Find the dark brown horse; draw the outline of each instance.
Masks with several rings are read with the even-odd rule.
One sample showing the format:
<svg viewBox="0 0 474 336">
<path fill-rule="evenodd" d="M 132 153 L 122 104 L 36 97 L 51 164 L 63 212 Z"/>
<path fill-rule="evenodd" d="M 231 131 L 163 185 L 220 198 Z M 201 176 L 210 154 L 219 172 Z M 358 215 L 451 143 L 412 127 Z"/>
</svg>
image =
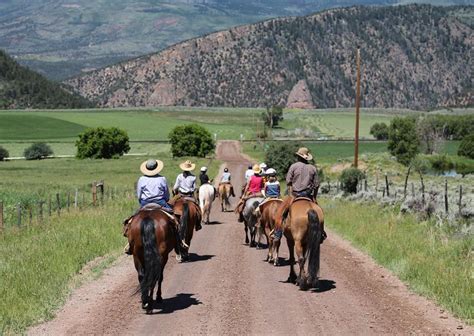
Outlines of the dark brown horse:
<svg viewBox="0 0 474 336">
<path fill-rule="evenodd" d="M 275 220 L 274 216 L 278 207 L 283 200 L 275 198 L 267 200 L 259 206 L 259 222 L 260 226 L 263 230 L 268 242 L 268 250 L 267 259 L 266 259 L 269 263 L 273 262 L 276 267 L 279 263 L 278 253 L 279 249 L 279 243 L 277 248 L 274 247 L 274 240 L 272 232 L 274 231 L 275 225 Z"/>
<path fill-rule="evenodd" d="M 180 236 L 183 240 L 186 246 L 182 252 L 181 255 L 177 254 L 177 260 L 181 262 L 189 260 L 189 249 L 193 235 L 194 230 L 198 231 L 201 229 L 201 225 L 202 215 L 200 207 L 194 200 L 187 197 L 181 197 L 174 202 L 173 211 L 177 216 L 179 220 L 180 226 Z"/>
<path fill-rule="evenodd" d="M 173 230 L 174 220 L 172 216 L 159 209 L 154 209 L 142 209 L 134 216 L 125 232 L 128 239 L 134 260 L 134 264 L 138 274 L 139 285 L 141 293 L 142 307 L 147 313 L 151 313 L 153 309 L 153 294 L 155 286 L 158 282 L 158 288 L 156 298 L 156 302 L 161 302 L 162 298 L 161 287 L 163 279 L 163 271 L 168 259 L 169 252 L 174 249 L 178 255 L 176 237 Z"/>
<path fill-rule="evenodd" d="M 291 204 L 284 228 L 284 234 L 287 241 L 290 257 L 290 273 L 287 281 L 298 284 L 301 289 L 305 290 L 309 287 L 316 287 L 318 280 L 318 275 L 320 264 L 320 245 L 322 237 L 324 225 L 324 215 L 322 210 L 317 203 L 305 198 L 301 198 L 296 200 Z M 295 259 L 294 255 L 295 251 L 298 258 L 299 272 L 297 277 L 294 268 Z M 308 272 L 305 271 L 305 264 L 308 260 Z"/>
</svg>

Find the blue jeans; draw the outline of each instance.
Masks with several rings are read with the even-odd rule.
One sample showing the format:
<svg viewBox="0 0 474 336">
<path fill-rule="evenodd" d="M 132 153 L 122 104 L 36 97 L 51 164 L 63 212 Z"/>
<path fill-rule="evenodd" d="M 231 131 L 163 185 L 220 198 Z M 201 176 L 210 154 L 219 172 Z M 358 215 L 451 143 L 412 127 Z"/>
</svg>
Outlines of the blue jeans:
<svg viewBox="0 0 474 336">
<path fill-rule="evenodd" d="M 153 200 L 149 201 L 145 200 L 140 200 L 140 204 L 142 207 L 148 204 L 153 203 L 157 204 L 164 208 L 165 210 L 172 211 L 172 209 L 168 203 L 163 199 L 159 199 L 161 200 Z"/>
</svg>

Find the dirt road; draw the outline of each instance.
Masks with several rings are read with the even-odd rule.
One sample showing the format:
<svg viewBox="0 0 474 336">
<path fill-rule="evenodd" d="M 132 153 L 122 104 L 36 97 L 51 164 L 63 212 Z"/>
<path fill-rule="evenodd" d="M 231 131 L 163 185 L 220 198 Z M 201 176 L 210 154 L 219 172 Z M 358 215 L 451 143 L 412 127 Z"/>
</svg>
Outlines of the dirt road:
<svg viewBox="0 0 474 336">
<path fill-rule="evenodd" d="M 191 246 L 191 263 L 177 264 L 173 257 L 166 267 L 163 285 L 163 304 L 151 315 L 145 315 L 139 305 L 139 296 L 131 296 L 138 282 L 131 257 L 123 257 L 99 279 L 76 290 L 54 320 L 31 329 L 30 334 L 66 335 L 77 334 L 183 334 L 240 335 L 244 334 L 301 335 L 324 334 L 328 335 L 369 334 L 445 333 L 472 334 L 473 330 L 453 318 L 432 303 L 408 291 L 405 286 L 386 270 L 374 264 L 371 260 L 331 232 L 322 249 L 321 284 L 318 290 L 303 292 L 293 285 L 285 283 L 289 270 L 288 266 L 274 267 L 264 262 L 266 251 L 245 247 L 243 224 L 237 222 L 235 213 L 222 213 L 215 203 L 210 219 L 214 222 L 195 234 Z M 240 186 L 248 162 L 239 152 L 238 142 L 220 142 L 218 148 L 218 158 L 227 162 L 236 187 Z M 287 248 L 282 243 L 281 257 L 288 257 Z"/>
</svg>

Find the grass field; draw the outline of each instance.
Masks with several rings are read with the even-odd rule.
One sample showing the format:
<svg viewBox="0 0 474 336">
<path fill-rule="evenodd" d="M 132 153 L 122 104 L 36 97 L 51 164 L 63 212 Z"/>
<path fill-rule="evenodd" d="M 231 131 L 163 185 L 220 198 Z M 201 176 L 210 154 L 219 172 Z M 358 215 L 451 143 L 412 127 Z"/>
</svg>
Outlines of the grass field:
<svg viewBox="0 0 474 336">
<path fill-rule="evenodd" d="M 399 278 L 407 283 L 416 292 L 433 299 L 456 315 L 471 324 L 474 324 L 474 282 L 472 278 L 474 261 L 472 250 L 474 243 L 474 237 L 468 234 L 454 237 L 448 226 L 437 226 L 434 221 L 419 221 L 416 217 L 409 215 L 399 215 L 396 211 L 380 207 L 375 204 L 369 205 L 346 201 L 336 201 L 321 199 L 329 227 L 351 242 L 357 247 L 368 253 L 380 264 L 394 272 Z"/>
</svg>

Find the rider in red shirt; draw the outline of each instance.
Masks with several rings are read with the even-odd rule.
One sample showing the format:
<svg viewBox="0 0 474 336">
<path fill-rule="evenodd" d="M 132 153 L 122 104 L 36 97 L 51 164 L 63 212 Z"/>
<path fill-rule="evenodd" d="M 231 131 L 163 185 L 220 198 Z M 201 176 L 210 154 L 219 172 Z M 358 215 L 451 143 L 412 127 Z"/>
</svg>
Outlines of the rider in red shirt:
<svg viewBox="0 0 474 336">
<path fill-rule="evenodd" d="M 239 222 L 243 222 L 242 213 L 244 206 L 246 200 L 252 197 L 263 197 L 262 190 L 264 187 L 264 181 L 261 175 L 262 171 L 259 165 L 255 164 L 253 167 L 254 175 L 251 176 L 245 188 L 243 195 L 238 204 L 235 210 L 235 212 L 239 214 Z"/>
</svg>

